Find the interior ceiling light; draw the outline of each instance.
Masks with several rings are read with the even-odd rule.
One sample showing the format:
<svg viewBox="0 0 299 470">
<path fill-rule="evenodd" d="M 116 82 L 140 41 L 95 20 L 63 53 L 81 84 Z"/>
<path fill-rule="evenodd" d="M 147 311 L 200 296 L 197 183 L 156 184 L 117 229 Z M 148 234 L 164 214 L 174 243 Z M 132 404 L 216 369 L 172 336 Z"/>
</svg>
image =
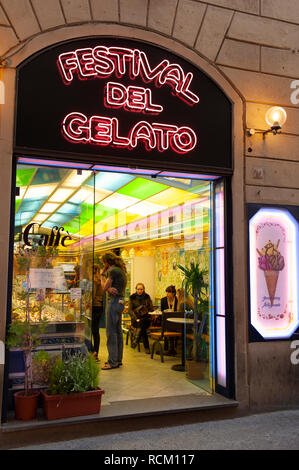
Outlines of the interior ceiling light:
<svg viewBox="0 0 299 470">
<path fill-rule="evenodd" d="M 49 196 L 54 190 L 56 186 L 55 184 L 53 185 L 49 185 L 43 184 L 45 185 L 37 185 L 29 186 L 27 190 L 25 195 L 25 199 L 34 198 L 41 199 L 41 198 Z"/>
<path fill-rule="evenodd" d="M 51 213 L 56 210 L 59 206 L 61 204 L 55 203 L 47 203 L 41 208 L 43 213 Z"/>
<path fill-rule="evenodd" d="M 55 191 L 55 193 L 49 198 L 48 202 L 57 202 L 61 203 L 63 202 L 70 197 L 70 196 L 74 191 L 74 189 L 68 188 L 60 188 Z"/>
<path fill-rule="evenodd" d="M 275 136 L 282 127 L 286 121 L 287 117 L 287 115 L 286 111 L 281 107 L 275 106 L 268 109 L 265 116 L 265 119 L 270 128 L 265 131 L 260 131 L 252 128 L 247 130 L 247 135 L 250 137 L 255 134 L 258 133 L 262 133 L 264 137 L 267 133 L 272 132 Z"/>
<path fill-rule="evenodd" d="M 79 204 L 84 202 L 88 199 L 92 200 L 92 204 L 93 202 L 94 193 L 93 188 L 89 187 L 85 187 L 80 189 L 72 196 L 72 197 L 69 201 L 69 202 Z"/>
<path fill-rule="evenodd" d="M 135 214 L 142 216 L 147 216 L 161 211 L 167 209 L 167 206 L 164 206 L 152 203 L 146 201 L 142 201 L 132 206 L 127 209 L 127 212 Z"/>
<path fill-rule="evenodd" d="M 80 187 L 85 180 L 92 174 L 92 171 L 83 171 L 81 175 L 79 174 L 77 174 L 77 170 L 73 170 L 63 183 L 63 186 L 66 187 L 74 187 L 72 188 Z"/>
<path fill-rule="evenodd" d="M 48 213 L 39 213 L 35 215 L 32 221 L 42 222 L 43 221 L 50 216 L 49 215 Z"/>
<path fill-rule="evenodd" d="M 141 200 L 130 196 L 128 196 L 122 195 L 118 193 L 113 194 L 102 201 L 101 200 L 101 205 L 111 207 L 120 210 L 124 209 L 140 201 Z"/>
</svg>

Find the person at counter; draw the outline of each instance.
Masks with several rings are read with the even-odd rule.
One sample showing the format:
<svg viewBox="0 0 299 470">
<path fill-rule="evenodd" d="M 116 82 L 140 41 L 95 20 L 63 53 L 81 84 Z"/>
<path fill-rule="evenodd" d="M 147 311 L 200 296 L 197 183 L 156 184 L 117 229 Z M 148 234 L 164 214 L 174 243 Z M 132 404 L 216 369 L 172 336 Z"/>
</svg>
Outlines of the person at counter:
<svg viewBox="0 0 299 470">
<path fill-rule="evenodd" d="M 143 283 L 138 283 L 136 286 L 136 292 L 130 296 L 128 310 L 128 312 L 131 317 L 131 321 L 132 325 L 136 330 L 134 341 L 132 342 L 132 346 L 134 349 L 142 338 L 144 347 L 147 354 L 150 354 L 149 345 L 147 330 L 151 323 L 151 318 L 148 312 L 153 311 L 153 304 L 151 299 L 149 295 L 145 291 L 145 287 Z"/>
<path fill-rule="evenodd" d="M 112 252 L 109 252 L 104 254 L 102 258 L 103 268 L 101 271 L 101 285 L 104 291 L 107 292 L 109 296 L 106 317 L 107 315 L 106 328 L 107 338 L 108 360 L 102 368 L 102 370 L 110 370 L 118 367 L 122 365 L 123 349 L 123 336 L 121 324 L 122 314 L 125 304 L 125 300 L 124 299 L 127 280 L 127 272 L 125 264 L 121 257 L 118 256 Z"/>
</svg>

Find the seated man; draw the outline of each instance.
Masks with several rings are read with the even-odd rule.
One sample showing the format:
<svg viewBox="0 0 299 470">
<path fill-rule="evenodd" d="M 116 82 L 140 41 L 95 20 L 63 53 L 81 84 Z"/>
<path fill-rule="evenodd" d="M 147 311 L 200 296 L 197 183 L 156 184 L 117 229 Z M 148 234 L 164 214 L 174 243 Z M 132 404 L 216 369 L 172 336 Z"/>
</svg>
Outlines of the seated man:
<svg viewBox="0 0 299 470">
<path fill-rule="evenodd" d="M 136 328 L 135 338 L 132 344 L 132 346 L 134 349 L 142 338 L 146 353 L 149 354 L 149 343 L 148 339 L 147 330 L 151 323 L 151 318 L 148 312 L 153 310 L 153 306 L 152 301 L 150 297 L 145 291 L 145 285 L 139 282 L 136 286 L 136 292 L 130 296 L 128 311 L 131 317 L 131 321 L 132 325 Z"/>
<path fill-rule="evenodd" d="M 173 285 L 166 287 L 166 297 L 161 298 L 161 311 L 177 311 L 178 309 L 178 300 L 176 296 L 176 289 L 174 285 Z M 175 341 L 172 337 L 169 342 L 170 343 L 168 352 L 165 354 L 170 356 L 174 356 L 176 355 L 175 346 Z M 168 341 L 165 341 L 165 351 L 168 347 Z"/>
</svg>

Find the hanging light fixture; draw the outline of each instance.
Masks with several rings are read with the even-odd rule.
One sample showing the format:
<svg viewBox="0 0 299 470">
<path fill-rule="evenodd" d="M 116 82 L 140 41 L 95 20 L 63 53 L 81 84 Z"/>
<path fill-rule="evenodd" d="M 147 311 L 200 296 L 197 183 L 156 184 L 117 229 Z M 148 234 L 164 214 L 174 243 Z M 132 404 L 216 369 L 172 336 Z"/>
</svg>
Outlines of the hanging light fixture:
<svg viewBox="0 0 299 470">
<path fill-rule="evenodd" d="M 258 133 L 262 133 L 264 137 L 267 133 L 272 132 L 273 135 L 276 135 L 281 128 L 282 130 L 282 127 L 286 121 L 287 115 L 286 111 L 281 107 L 277 106 L 275 106 L 268 109 L 265 116 L 265 119 L 270 128 L 265 131 L 259 131 L 255 129 L 251 128 L 252 129 L 247 130 L 247 135 L 250 137 L 255 134 Z"/>
</svg>

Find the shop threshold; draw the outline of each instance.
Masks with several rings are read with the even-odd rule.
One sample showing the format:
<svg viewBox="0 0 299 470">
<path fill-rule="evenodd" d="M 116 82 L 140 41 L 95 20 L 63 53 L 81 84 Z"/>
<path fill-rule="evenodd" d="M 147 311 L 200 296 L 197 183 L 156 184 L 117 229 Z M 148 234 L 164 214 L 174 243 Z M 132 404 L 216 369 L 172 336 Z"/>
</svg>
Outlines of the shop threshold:
<svg viewBox="0 0 299 470">
<path fill-rule="evenodd" d="M 102 405 L 100 413 L 95 415 L 81 416 L 63 419 L 51 420 L 46 420 L 42 413 L 42 409 L 38 409 L 38 415 L 37 419 L 29 421 L 19 421 L 12 418 L 7 422 L 2 424 L 0 429 L 4 433 L 41 429 L 48 429 L 57 426 L 63 426 L 76 425 L 82 423 L 94 423 L 112 420 L 117 420 L 133 418 L 175 414 L 185 412 L 214 410 L 226 408 L 234 408 L 238 406 L 239 402 L 235 400 L 229 399 L 217 394 L 208 394 L 205 396 L 195 394 L 187 395 L 146 399 L 140 399 L 114 402 Z"/>
</svg>

